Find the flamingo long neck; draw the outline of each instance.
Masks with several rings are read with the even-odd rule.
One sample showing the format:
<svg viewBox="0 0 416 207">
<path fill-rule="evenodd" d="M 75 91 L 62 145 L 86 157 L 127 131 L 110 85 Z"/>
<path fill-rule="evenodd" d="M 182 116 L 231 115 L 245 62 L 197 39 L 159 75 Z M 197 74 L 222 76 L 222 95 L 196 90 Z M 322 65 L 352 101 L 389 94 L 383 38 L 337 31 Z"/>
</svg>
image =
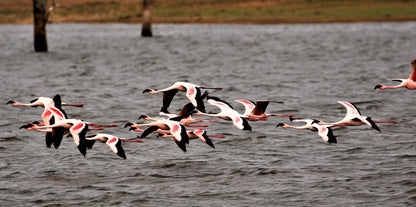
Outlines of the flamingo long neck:
<svg viewBox="0 0 416 207">
<path fill-rule="evenodd" d="M 27 104 L 23 103 L 16 102 L 11 105 L 16 106 L 44 106 L 36 103 L 33 103 Z"/>
<path fill-rule="evenodd" d="M 231 120 L 229 117 L 224 115 L 220 113 L 216 114 L 211 114 L 202 112 L 198 112 L 197 115 L 201 115 L 220 118 L 227 120 Z"/>
<path fill-rule="evenodd" d="M 136 142 L 141 143 L 145 141 L 139 140 L 131 140 L 123 138 L 120 138 L 121 141 L 126 142 Z"/>
<path fill-rule="evenodd" d="M 348 126 L 348 124 L 346 124 L 344 118 L 343 120 L 336 122 L 329 123 L 325 122 L 319 122 L 319 125 L 324 125 L 339 126 Z"/>
<path fill-rule="evenodd" d="M 56 122 L 55 124 L 42 126 L 39 126 L 36 128 L 41 129 L 45 129 L 49 128 L 58 127 L 70 128 L 72 125 L 72 124 L 68 122 L 61 120 L 63 121 Z"/>
<path fill-rule="evenodd" d="M 392 86 L 384 86 L 384 85 L 379 89 L 392 89 L 404 87 L 406 86 L 403 84 L 398 84 L 400 85 Z"/>
<path fill-rule="evenodd" d="M 286 124 L 282 127 L 284 128 L 288 128 L 299 129 L 309 129 L 309 126 L 307 125 L 296 127 L 298 126 L 293 126 Z"/>
<path fill-rule="evenodd" d="M 137 124 L 133 126 L 137 127 L 152 126 L 156 126 L 160 128 L 161 129 L 167 129 L 167 123 L 165 123 L 158 121 L 160 122 L 154 122 L 146 124 Z"/>
<path fill-rule="evenodd" d="M 44 133 L 52 132 L 52 129 L 51 128 L 45 129 L 34 128 L 33 130 L 41 132 L 46 132 Z"/>
</svg>

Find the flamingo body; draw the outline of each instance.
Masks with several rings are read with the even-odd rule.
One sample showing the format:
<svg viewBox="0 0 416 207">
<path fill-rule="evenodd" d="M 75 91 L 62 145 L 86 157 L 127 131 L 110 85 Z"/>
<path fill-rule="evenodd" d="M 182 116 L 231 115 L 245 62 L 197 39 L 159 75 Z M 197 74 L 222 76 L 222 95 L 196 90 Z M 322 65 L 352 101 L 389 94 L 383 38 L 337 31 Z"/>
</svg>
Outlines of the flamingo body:
<svg viewBox="0 0 416 207">
<path fill-rule="evenodd" d="M 161 109 L 161 112 L 168 113 L 168 108 L 177 92 L 181 91 L 182 92 L 186 92 L 186 96 L 195 107 L 199 110 L 203 112 L 205 112 L 205 107 L 203 101 L 204 96 L 202 95 L 201 90 L 201 89 L 206 88 L 208 87 L 202 87 L 195 84 L 190 83 L 186 82 L 176 82 L 171 86 L 167 88 L 159 90 L 150 89 L 146 89 L 142 92 L 145 93 L 154 94 L 158 93 L 163 92 L 163 105 Z M 213 88 L 216 89 L 221 89 L 219 88 Z"/>
<path fill-rule="evenodd" d="M 199 111 L 195 113 L 198 115 L 204 115 L 208 116 L 221 118 L 225 120 L 231 120 L 233 123 L 238 129 L 247 130 L 251 131 L 252 129 L 248 122 L 243 116 L 233 109 L 233 107 L 228 103 L 216 97 L 214 97 L 208 96 L 208 103 L 219 108 L 221 110 L 219 113 L 215 114 L 210 114 L 201 112 Z"/>
<path fill-rule="evenodd" d="M 87 144 L 85 137 L 88 130 L 88 126 L 84 121 L 77 119 L 66 119 L 55 122 L 55 124 L 42 126 L 35 126 L 35 128 L 43 129 L 48 128 L 52 128 L 52 139 L 60 143 L 66 130 L 69 130 L 76 145 L 83 156 L 85 157 L 86 154 Z"/>
<path fill-rule="evenodd" d="M 195 129 L 195 130 L 188 132 L 188 137 L 191 139 L 195 137 L 195 136 L 213 148 L 215 148 L 215 147 L 210 138 L 208 137 L 207 132 L 201 129 Z"/>
<path fill-rule="evenodd" d="M 30 106 L 35 107 L 40 106 L 45 108 L 41 116 L 43 123 L 43 125 L 49 125 L 53 124 L 57 121 L 62 120 L 68 118 L 65 112 L 61 107 L 62 105 L 60 94 L 56 94 L 53 99 L 46 97 L 39 97 L 31 100 L 29 104 L 21 103 L 14 101 L 9 101 L 8 104 L 12 104 L 14 106 Z M 60 139 L 53 140 L 52 130 L 45 130 L 46 134 L 45 135 L 45 142 L 47 147 L 50 148 L 53 143 L 56 149 L 60 146 Z M 22 127 L 27 128 L 39 131 L 43 130 L 38 130 L 31 127 Z"/>
<path fill-rule="evenodd" d="M 107 143 L 105 144 L 115 153 L 119 156 L 125 159 L 126 159 L 125 151 L 124 150 L 121 145 L 121 139 L 115 136 L 107 134 L 95 134 L 97 135 L 93 135 L 86 137 L 86 140 L 93 140 L 93 141 L 97 140 L 103 143 Z"/>
<path fill-rule="evenodd" d="M 345 117 L 341 120 L 337 122 L 331 123 L 320 122 L 319 124 L 330 125 L 341 125 L 356 126 L 360 125 L 365 124 L 380 132 L 382 131 L 379 128 L 370 117 L 365 116 L 361 115 L 361 114 L 358 108 L 353 104 L 348 102 L 342 101 L 338 101 L 338 103 L 342 104 L 347 110 Z"/>
<path fill-rule="evenodd" d="M 301 126 L 293 126 L 283 123 L 279 123 L 276 127 L 282 126 L 284 128 L 290 128 L 303 130 L 304 129 L 312 131 L 317 131 L 319 136 L 325 141 L 329 143 L 337 143 L 336 137 L 335 137 L 331 128 L 329 128 L 333 125 L 320 125 L 318 124 L 320 121 L 313 119 L 291 119 L 292 122 L 305 122 L 305 124 Z"/>
<path fill-rule="evenodd" d="M 149 134 L 159 129 L 169 129 L 170 133 L 173 137 L 175 142 L 182 151 L 186 152 L 186 144 L 189 144 L 189 138 L 186 132 L 186 130 L 184 126 L 182 126 L 178 121 L 166 120 L 161 120 L 146 124 L 137 125 L 137 127 L 144 126 L 149 126 L 142 134 L 140 137 L 141 138 L 145 137 Z"/>
</svg>

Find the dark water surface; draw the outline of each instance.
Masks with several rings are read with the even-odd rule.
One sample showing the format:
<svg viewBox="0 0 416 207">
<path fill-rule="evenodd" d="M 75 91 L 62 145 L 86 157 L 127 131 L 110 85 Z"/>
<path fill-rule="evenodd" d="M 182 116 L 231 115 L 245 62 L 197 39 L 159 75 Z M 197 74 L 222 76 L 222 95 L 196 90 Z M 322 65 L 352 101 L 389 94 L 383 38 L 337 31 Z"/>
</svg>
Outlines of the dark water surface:
<svg viewBox="0 0 416 207">
<path fill-rule="evenodd" d="M 407 78 L 411 71 L 410 61 L 416 58 L 416 22 L 396 23 L 264 25 L 154 25 L 155 38 L 140 38 L 140 25 L 111 24 L 107 25 L 69 24 L 48 25 L 49 53 L 33 53 L 32 25 L 0 25 L 1 128 L 0 139 L 0 206 L 294 206 L 414 206 L 416 202 L 416 143 L 414 126 L 416 122 L 416 91 L 403 89 L 379 91 L 372 90 L 376 84 L 396 85 L 389 78 Z M 134 137 L 138 134 L 122 127 L 127 122 L 136 122 L 140 113 L 156 117 L 161 105 L 162 95 L 141 94 L 144 88 L 164 88 L 177 81 L 188 81 L 199 85 L 225 88 L 210 94 L 226 100 L 242 113 L 243 107 L 233 99 L 284 101 L 284 105 L 272 101 L 268 108 L 269 113 L 292 113 L 301 118 L 315 118 L 330 122 L 344 118 L 345 108 L 336 102 L 340 100 L 355 103 L 363 114 L 377 120 L 396 120 L 396 123 L 379 124 L 382 134 L 365 126 L 335 128 L 334 132 L 338 139 L 338 145 L 326 144 L 315 132 L 279 128 L 275 127 L 278 122 L 289 122 L 286 117 L 271 117 L 268 121 L 252 122 L 253 132 L 240 131 L 227 121 L 211 122 L 206 130 L 212 135 L 224 134 L 226 139 L 214 139 L 216 150 L 197 140 L 192 140 L 185 154 L 171 140 L 150 136 L 142 143 L 123 143 L 127 156 L 126 160 L 121 159 L 103 144 L 97 143 L 84 159 L 70 138 L 64 139 L 60 149 L 46 149 L 42 133 L 18 129 L 23 124 L 39 120 L 43 109 L 5 105 L 8 100 L 27 102 L 36 97 L 60 94 L 65 103 L 85 103 L 85 108 L 64 107 L 69 116 L 96 123 L 117 123 L 119 127 L 107 128 L 102 132 L 122 137 Z M 174 98 L 170 111 L 178 111 L 187 100 L 182 92 Z M 217 108 L 207 104 L 207 111 L 216 112 Z"/>
</svg>

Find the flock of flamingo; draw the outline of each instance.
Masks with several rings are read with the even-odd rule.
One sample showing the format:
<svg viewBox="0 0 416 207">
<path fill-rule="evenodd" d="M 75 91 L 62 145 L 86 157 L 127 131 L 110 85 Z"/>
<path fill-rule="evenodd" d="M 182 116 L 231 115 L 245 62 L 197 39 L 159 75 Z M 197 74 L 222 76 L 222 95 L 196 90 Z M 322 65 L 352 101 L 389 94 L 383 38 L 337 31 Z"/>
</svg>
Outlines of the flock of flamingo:
<svg viewBox="0 0 416 207">
<path fill-rule="evenodd" d="M 365 124 L 376 130 L 382 132 L 375 123 L 386 123 L 395 121 L 374 121 L 369 117 L 363 116 L 354 104 L 344 101 L 337 101 L 346 108 L 346 116 L 338 122 L 329 123 L 314 119 L 297 119 L 291 114 L 278 115 L 265 113 L 267 106 L 271 102 L 267 100 L 251 101 L 239 99 L 234 101 L 244 104 L 245 112 L 241 114 L 237 111 L 227 102 L 217 97 L 208 95 L 208 89 L 219 90 L 223 88 L 212 88 L 199 86 L 188 82 L 176 82 L 171 86 L 162 90 L 144 89 L 143 94 L 147 93 L 152 94 L 163 93 L 162 105 L 159 115 L 168 117 L 163 119 L 157 119 L 143 114 L 138 118 L 150 121 L 144 124 L 132 123 L 126 123 L 124 127 L 142 133 L 137 138 L 131 139 L 121 138 L 108 134 L 100 133 L 87 136 L 88 131 L 97 130 L 103 130 L 103 127 L 115 127 L 115 124 L 106 125 L 90 123 L 79 119 L 70 119 L 61 106 L 68 106 L 83 107 L 83 104 L 68 104 L 61 101 L 60 94 L 52 98 L 44 97 L 38 97 L 27 103 L 21 103 L 11 100 L 6 103 L 15 106 L 42 106 L 44 110 L 41 116 L 43 122 L 37 121 L 20 126 L 28 130 L 33 130 L 45 133 L 46 146 L 50 149 L 53 144 L 54 148 L 59 147 L 65 134 L 72 137 L 74 142 L 81 153 L 85 158 L 87 150 L 92 148 L 96 140 L 107 144 L 110 149 L 119 156 L 126 159 L 125 152 L 121 146 L 121 142 L 144 142 L 140 140 L 153 132 L 162 137 L 171 137 L 180 149 L 185 152 L 190 139 L 199 139 L 215 149 L 211 137 L 224 138 L 224 135 L 209 135 L 201 128 L 209 125 L 197 125 L 198 122 L 214 122 L 218 119 L 200 120 L 190 116 L 195 115 L 213 117 L 231 121 L 237 129 L 251 131 L 250 121 L 266 121 L 271 116 L 289 117 L 291 122 L 305 122 L 303 126 L 295 126 L 284 123 L 278 123 L 276 127 L 299 129 L 305 129 L 316 132 L 326 142 L 335 144 L 337 141 L 331 128 L 339 126 L 356 126 Z M 416 89 L 416 59 L 411 61 L 412 69 L 411 75 L 406 79 L 391 79 L 402 83 L 395 86 L 376 85 L 374 89 L 390 89 L 399 88 Z M 174 97 L 179 92 L 185 92 L 189 101 L 178 114 L 170 113 L 168 109 Z M 221 112 L 214 114 L 207 113 L 204 104 L 205 99 L 211 105 L 218 107 Z"/>
</svg>

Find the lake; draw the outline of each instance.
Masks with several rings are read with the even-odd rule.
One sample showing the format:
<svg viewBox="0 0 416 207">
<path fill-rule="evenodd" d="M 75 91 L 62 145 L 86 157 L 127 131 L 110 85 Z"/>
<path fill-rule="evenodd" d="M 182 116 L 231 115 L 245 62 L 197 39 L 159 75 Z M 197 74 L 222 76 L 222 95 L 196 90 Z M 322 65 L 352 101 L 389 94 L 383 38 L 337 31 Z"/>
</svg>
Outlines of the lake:
<svg viewBox="0 0 416 207">
<path fill-rule="evenodd" d="M 410 61 L 416 58 L 416 22 L 384 23 L 297 24 L 261 25 L 201 25 L 159 24 L 153 25 L 154 38 L 140 38 L 141 25 L 119 24 L 50 24 L 47 28 L 49 53 L 33 53 L 33 25 L 0 25 L 0 36 L 1 117 L 0 149 L 0 206 L 7 206 L 413 206 L 416 202 L 416 142 L 414 128 L 416 121 L 416 91 L 404 89 L 384 90 L 373 90 L 376 84 L 395 85 L 391 78 L 407 78 L 411 71 Z M 43 133 L 18 129 L 21 125 L 41 119 L 42 108 L 6 106 L 9 99 L 25 103 L 37 97 L 60 95 L 65 103 L 86 104 L 83 108 L 64 106 L 69 117 L 100 124 L 118 124 L 118 127 L 106 128 L 101 132 L 132 139 L 140 134 L 123 127 L 128 122 L 146 123 L 137 119 L 142 114 L 157 117 L 162 103 L 162 94 L 141 94 L 145 88 L 164 89 L 177 81 L 185 81 L 208 87 L 223 87 L 223 90 L 209 90 L 210 94 L 230 102 L 241 114 L 245 108 L 234 99 L 259 100 L 271 100 L 266 112 L 278 114 L 294 114 L 296 118 L 311 118 L 332 122 L 343 119 L 346 109 L 336 101 L 347 101 L 355 104 L 363 114 L 379 121 L 395 120 L 395 123 L 378 123 L 381 133 L 366 125 L 332 128 L 338 140 L 337 144 L 327 144 L 315 132 L 275 127 L 280 122 L 290 123 L 288 117 L 271 117 L 266 121 L 250 122 L 253 132 L 239 130 L 228 121 L 206 122 L 208 134 L 226 136 L 213 139 L 215 150 L 199 140 L 191 140 L 186 153 L 182 152 L 172 140 L 151 135 L 143 139 L 144 143 L 122 143 L 128 159 L 121 159 L 104 144 L 97 142 L 84 159 L 70 138 L 65 138 L 58 149 L 46 149 Z M 187 101 L 184 93 L 178 93 L 169 108 L 171 112 L 178 112 Z M 219 112 L 217 108 L 206 103 L 206 111 L 213 113 Z"/>
</svg>

